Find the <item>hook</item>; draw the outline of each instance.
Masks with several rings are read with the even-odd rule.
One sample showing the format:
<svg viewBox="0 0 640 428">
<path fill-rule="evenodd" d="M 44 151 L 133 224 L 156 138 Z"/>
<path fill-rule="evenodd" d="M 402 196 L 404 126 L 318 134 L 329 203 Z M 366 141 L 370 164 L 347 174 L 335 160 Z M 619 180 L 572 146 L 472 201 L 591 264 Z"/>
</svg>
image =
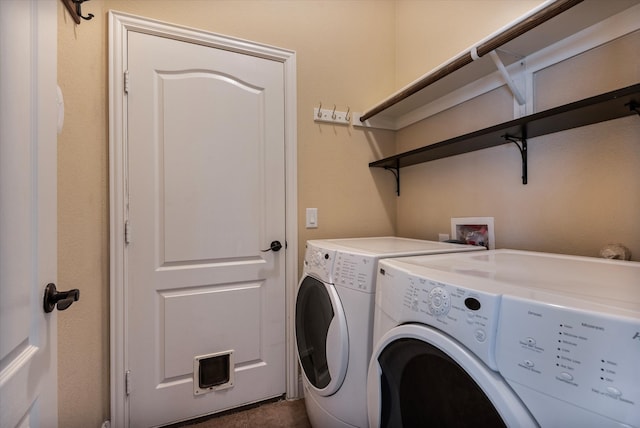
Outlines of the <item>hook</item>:
<svg viewBox="0 0 640 428">
<path fill-rule="evenodd" d="M 345 115 L 345 119 L 346 121 L 350 121 L 349 112 L 350 112 L 350 108 L 351 107 L 347 106 L 347 111 Z"/>
<path fill-rule="evenodd" d="M 335 113 L 336 109 L 336 105 L 334 103 L 334 107 L 332 113 L 332 119 L 336 119 L 336 115 Z"/>
<path fill-rule="evenodd" d="M 85 20 L 90 20 L 95 17 L 94 16 L 93 14 L 89 13 L 88 16 L 83 16 L 82 13 L 81 8 L 81 4 L 88 0 L 72 0 L 73 2 L 76 6 L 76 14 L 81 18 Z"/>
<path fill-rule="evenodd" d="M 323 117 L 322 116 L 322 103 L 320 100 L 317 114 L 318 119 L 319 118 Z"/>
</svg>

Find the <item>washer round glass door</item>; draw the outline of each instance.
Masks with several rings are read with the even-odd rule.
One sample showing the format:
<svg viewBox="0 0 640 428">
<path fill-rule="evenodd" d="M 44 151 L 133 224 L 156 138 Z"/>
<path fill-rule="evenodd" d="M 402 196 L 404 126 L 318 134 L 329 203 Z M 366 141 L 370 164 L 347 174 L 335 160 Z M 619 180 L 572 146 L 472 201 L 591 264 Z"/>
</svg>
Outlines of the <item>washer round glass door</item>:
<svg viewBox="0 0 640 428">
<path fill-rule="evenodd" d="M 493 371 L 462 345 L 437 330 L 419 324 L 406 324 L 392 329 L 383 336 L 375 347 L 368 375 L 368 405 L 370 426 L 381 427 L 417 426 L 532 427 L 538 426 L 522 402 L 499 374 Z"/>
<path fill-rule="evenodd" d="M 303 373 L 311 388 L 321 395 L 326 396 L 333 394 L 340 388 L 345 377 L 349 353 L 348 346 L 348 335 L 345 315 L 336 290 L 332 284 L 327 284 L 311 276 L 304 275 L 299 287 L 296 300 L 296 308 L 295 331 L 298 359 L 303 369 Z"/>
</svg>

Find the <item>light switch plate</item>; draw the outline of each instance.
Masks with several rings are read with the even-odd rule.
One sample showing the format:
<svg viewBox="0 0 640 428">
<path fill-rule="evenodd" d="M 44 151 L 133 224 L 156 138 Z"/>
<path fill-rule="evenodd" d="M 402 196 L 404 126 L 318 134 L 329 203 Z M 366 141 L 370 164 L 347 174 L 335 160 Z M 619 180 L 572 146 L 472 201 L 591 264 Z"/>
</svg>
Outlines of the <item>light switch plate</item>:
<svg viewBox="0 0 640 428">
<path fill-rule="evenodd" d="M 317 208 L 307 208 L 306 211 L 306 228 L 310 229 L 311 228 L 317 228 L 318 226 L 318 212 Z"/>
</svg>

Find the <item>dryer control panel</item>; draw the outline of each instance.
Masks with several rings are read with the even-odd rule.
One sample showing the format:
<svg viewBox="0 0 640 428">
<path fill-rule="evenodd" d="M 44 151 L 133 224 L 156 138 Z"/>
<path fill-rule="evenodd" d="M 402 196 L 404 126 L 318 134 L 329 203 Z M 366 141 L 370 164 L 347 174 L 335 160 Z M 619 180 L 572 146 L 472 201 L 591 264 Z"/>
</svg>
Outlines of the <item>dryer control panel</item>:
<svg viewBox="0 0 640 428">
<path fill-rule="evenodd" d="M 307 242 L 304 263 L 304 272 L 313 276 L 326 283 L 333 283 L 334 279 L 332 278 L 333 266 L 336 251 L 317 247 Z"/>
<path fill-rule="evenodd" d="M 640 319 L 620 317 L 578 309 L 567 303 L 563 304 L 556 299 L 553 303 L 534 301 L 517 297 L 505 296 L 502 303 L 496 354 L 499 371 L 507 380 L 586 409 L 619 422 L 636 426 L 640 420 Z"/>
<path fill-rule="evenodd" d="M 345 252 L 333 249 L 328 249 L 308 242 L 306 246 L 304 265 L 304 272 L 313 276 L 324 282 L 336 285 L 350 288 L 370 294 L 375 293 L 375 279 L 377 264 L 377 259 L 373 256 L 351 252 Z"/>
<path fill-rule="evenodd" d="M 334 271 L 335 285 L 351 288 L 367 293 L 371 293 L 375 292 L 375 278 L 377 263 L 376 259 L 370 256 L 346 252 L 337 251 L 336 255 L 336 259 L 334 267 Z"/>
</svg>

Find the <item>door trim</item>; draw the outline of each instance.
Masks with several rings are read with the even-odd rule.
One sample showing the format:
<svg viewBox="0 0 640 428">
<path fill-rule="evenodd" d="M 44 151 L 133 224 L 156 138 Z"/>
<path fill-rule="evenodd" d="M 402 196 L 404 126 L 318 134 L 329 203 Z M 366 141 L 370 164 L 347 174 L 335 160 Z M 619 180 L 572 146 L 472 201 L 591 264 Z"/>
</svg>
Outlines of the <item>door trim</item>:
<svg viewBox="0 0 640 428">
<path fill-rule="evenodd" d="M 128 427 L 129 413 L 126 390 L 125 372 L 128 365 L 126 303 L 126 277 L 127 267 L 125 246 L 126 168 L 127 163 L 126 152 L 127 107 L 125 93 L 125 75 L 128 53 L 127 42 L 129 32 L 139 32 L 236 52 L 281 62 L 284 70 L 285 108 L 285 185 L 286 189 L 285 226 L 287 249 L 285 253 L 286 345 L 286 388 L 287 398 L 299 397 L 294 328 L 295 316 L 295 293 L 298 275 L 297 222 L 297 172 L 296 55 L 293 51 L 270 46 L 115 11 L 109 11 L 109 154 L 110 196 L 110 358 L 111 420 L 113 426 Z"/>
</svg>

